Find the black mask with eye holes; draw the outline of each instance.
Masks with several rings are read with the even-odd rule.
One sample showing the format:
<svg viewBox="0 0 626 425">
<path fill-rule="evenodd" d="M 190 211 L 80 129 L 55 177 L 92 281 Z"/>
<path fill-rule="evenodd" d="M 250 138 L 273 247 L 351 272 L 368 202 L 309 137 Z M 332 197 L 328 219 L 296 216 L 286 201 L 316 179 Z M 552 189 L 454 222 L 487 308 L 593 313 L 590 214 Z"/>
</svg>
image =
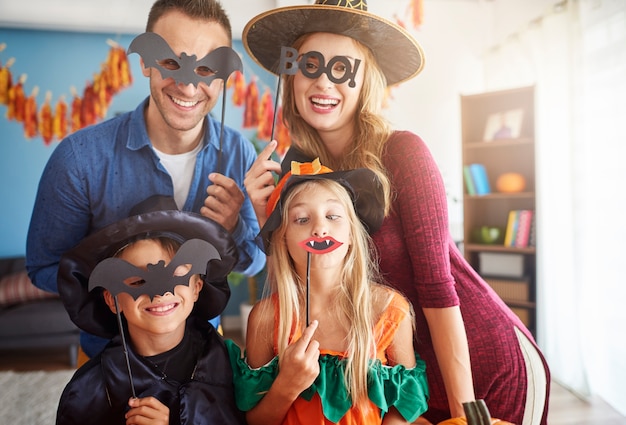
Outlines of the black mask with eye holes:
<svg viewBox="0 0 626 425">
<path fill-rule="evenodd" d="M 152 299 L 157 295 L 162 295 L 168 292 L 173 294 L 177 285 L 189 285 L 190 278 L 195 274 L 206 274 L 208 262 L 214 259 L 222 260 L 219 253 L 213 245 L 206 241 L 198 239 L 192 239 L 185 242 L 180 248 L 166 267 L 164 261 L 160 261 L 156 264 L 149 264 L 146 269 L 137 267 L 119 258 L 108 258 L 97 264 L 89 278 L 89 290 L 98 287 L 106 288 L 114 297 L 121 293 L 129 293 L 135 300 L 142 295 L 147 295 Z M 185 275 L 177 275 L 177 268 L 188 265 Z M 129 287 L 128 282 L 134 283 Z M 136 285 L 137 281 L 142 283 Z"/>
<path fill-rule="evenodd" d="M 160 72 L 163 79 L 173 78 L 177 84 L 193 84 L 196 88 L 201 81 L 208 85 L 215 79 L 221 79 L 225 82 L 235 70 L 242 71 L 243 67 L 240 56 L 231 48 L 223 46 L 214 50 L 199 60 L 196 55 L 188 55 L 184 52 L 179 57 L 162 37 L 152 32 L 146 32 L 133 39 L 126 54 L 137 53 L 142 57 L 145 66 L 155 68 Z"/>
<path fill-rule="evenodd" d="M 356 87 L 355 77 L 361 62 L 361 59 L 354 59 L 354 66 L 347 56 L 333 56 L 326 65 L 325 59 L 322 53 L 317 51 L 312 51 L 304 53 L 298 57 L 298 52 L 295 48 L 282 46 L 279 66 L 278 70 L 279 74 L 295 74 L 299 69 L 305 77 L 312 79 L 317 79 L 324 73 L 330 81 L 335 84 L 341 84 L 349 80 L 349 87 Z M 313 63 L 314 67 L 308 68 Z M 311 64 L 308 61 L 313 58 Z"/>
</svg>

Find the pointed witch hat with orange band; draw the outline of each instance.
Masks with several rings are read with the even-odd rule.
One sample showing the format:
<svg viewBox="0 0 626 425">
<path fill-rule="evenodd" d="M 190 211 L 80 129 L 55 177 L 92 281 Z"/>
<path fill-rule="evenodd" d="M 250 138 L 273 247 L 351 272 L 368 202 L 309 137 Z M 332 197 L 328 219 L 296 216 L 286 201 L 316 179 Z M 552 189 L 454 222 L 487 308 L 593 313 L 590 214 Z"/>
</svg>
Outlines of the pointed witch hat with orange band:
<svg viewBox="0 0 626 425">
<path fill-rule="evenodd" d="M 283 202 L 290 190 L 297 185 L 306 181 L 327 179 L 335 181 L 342 185 L 349 192 L 358 217 L 370 234 L 379 229 L 384 217 L 384 195 L 380 181 L 373 171 L 363 168 L 335 172 L 320 163 L 319 158 L 313 161 L 307 163 L 291 162 L 291 170 L 285 173 L 270 196 L 266 209 L 268 218 L 260 233 L 266 254 L 270 255 L 270 247 L 271 235 L 280 225 L 282 220 Z"/>
</svg>

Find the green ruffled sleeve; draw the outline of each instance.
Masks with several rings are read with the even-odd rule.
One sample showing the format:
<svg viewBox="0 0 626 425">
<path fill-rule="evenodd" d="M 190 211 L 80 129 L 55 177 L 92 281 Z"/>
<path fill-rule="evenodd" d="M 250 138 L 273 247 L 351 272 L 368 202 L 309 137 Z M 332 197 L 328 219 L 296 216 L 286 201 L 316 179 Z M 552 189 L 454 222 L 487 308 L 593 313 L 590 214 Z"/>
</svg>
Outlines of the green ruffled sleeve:
<svg viewBox="0 0 626 425">
<path fill-rule="evenodd" d="M 427 409 L 428 391 L 424 362 L 416 355 L 417 361 L 416 367 L 408 369 L 401 365 L 391 367 L 383 365 L 379 360 L 371 361 L 368 388 L 369 398 L 381 411 L 381 416 L 385 415 L 393 405 L 408 422 L 413 422 Z M 346 361 L 335 356 L 324 355 L 320 357 L 320 373 L 311 387 L 300 395 L 309 402 L 316 392 L 320 396 L 324 416 L 333 423 L 338 422 L 353 405 L 343 379 Z M 241 350 L 234 342 L 226 340 L 233 370 L 236 401 L 239 409 L 245 411 L 252 409 L 262 398 L 271 386 L 278 373 L 278 357 L 274 357 L 266 366 L 252 370 L 241 356 Z"/>
<path fill-rule="evenodd" d="M 274 357 L 267 365 L 257 369 L 252 369 L 241 356 L 241 351 L 238 345 L 231 340 L 226 340 L 226 345 L 229 353 L 233 376 L 236 403 L 238 408 L 243 411 L 251 410 L 263 397 L 268 392 L 278 373 L 278 357 Z"/>
<path fill-rule="evenodd" d="M 368 392 L 370 400 L 380 408 L 383 416 L 393 405 L 407 421 L 412 423 L 423 413 L 427 410 L 427 403 L 429 396 L 429 392 L 425 370 L 425 362 L 416 354 L 416 367 L 408 368 L 400 364 L 392 367 L 384 365 L 378 360 L 371 365 Z"/>
</svg>

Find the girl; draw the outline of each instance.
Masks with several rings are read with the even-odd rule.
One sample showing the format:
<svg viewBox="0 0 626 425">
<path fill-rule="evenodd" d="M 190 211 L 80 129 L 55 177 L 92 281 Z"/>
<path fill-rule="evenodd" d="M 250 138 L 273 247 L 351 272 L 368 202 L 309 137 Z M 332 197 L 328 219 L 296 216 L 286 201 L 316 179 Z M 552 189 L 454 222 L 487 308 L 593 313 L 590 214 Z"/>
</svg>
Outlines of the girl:
<svg viewBox="0 0 626 425">
<path fill-rule="evenodd" d="M 370 260 L 368 230 L 373 231 L 381 224 L 383 203 L 378 179 L 370 170 L 360 169 L 335 173 L 315 163 L 299 167 L 292 165 L 292 172 L 287 174 L 278 185 L 268 209 L 269 218 L 261 233 L 268 256 L 268 278 L 271 293 L 253 307 L 249 320 L 246 347 L 246 362 L 233 353 L 238 407 L 247 411 L 248 424 L 401 424 L 413 422 L 426 408 L 427 388 L 423 362 L 415 356 L 412 343 L 413 317 L 410 305 L 399 293 L 374 281 L 374 262 Z M 314 173 L 296 175 L 303 167 Z"/>
</svg>

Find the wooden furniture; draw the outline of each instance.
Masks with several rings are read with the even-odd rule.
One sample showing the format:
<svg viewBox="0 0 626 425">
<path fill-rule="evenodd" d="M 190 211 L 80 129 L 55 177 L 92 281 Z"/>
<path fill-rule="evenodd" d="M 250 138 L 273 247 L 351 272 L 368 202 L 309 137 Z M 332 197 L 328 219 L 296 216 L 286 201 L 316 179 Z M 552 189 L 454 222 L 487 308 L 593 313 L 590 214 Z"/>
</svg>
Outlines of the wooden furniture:
<svg viewBox="0 0 626 425">
<path fill-rule="evenodd" d="M 462 161 L 464 166 L 477 163 L 484 165 L 491 190 L 487 195 L 468 195 L 464 177 L 464 255 L 470 263 L 492 286 L 501 297 L 523 321 L 531 331 L 535 334 L 536 282 L 536 246 L 518 247 L 505 246 L 503 242 L 487 244 L 475 233 L 484 226 L 500 228 L 505 233 L 510 210 L 528 210 L 535 211 L 535 187 L 534 86 L 508 90 L 461 96 L 462 134 Z M 511 172 L 521 174 L 525 181 L 525 187 L 521 192 L 509 193 L 498 192 L 497 183 L 498 176 Z M 521 271 L 503 269 L 497 276 L 484 273 L 484 269 L 492 270 L 499 267 L 498 258 L 502 259 L 501 265 L 522 262 Z M 509 132 L 498 132 L 504 116 L 508 118 Z"/>
<path fill-rule="evenodd" d="M 50 348 L 62 347 L 67 348 L 69 357 L 69 365 L 75 368 L 79 341 L 79 330 L 70 319 L 61 299 L 57 295 L 39 299 L 34 298 L 0 306 L 0 357 L 5 356 L 11 351 L 26 349 L 44 350 Z M 11 257 L 9 258 L 0 258 L 0 282 L 6 277 L 12 277 L 19 273 L 26 274 L 25 257 Z M 10 292 L 23 295 L 25 291 L 13 288 Z M 32 285 L 29 280 L 27 285 Z"/>
</svg>

